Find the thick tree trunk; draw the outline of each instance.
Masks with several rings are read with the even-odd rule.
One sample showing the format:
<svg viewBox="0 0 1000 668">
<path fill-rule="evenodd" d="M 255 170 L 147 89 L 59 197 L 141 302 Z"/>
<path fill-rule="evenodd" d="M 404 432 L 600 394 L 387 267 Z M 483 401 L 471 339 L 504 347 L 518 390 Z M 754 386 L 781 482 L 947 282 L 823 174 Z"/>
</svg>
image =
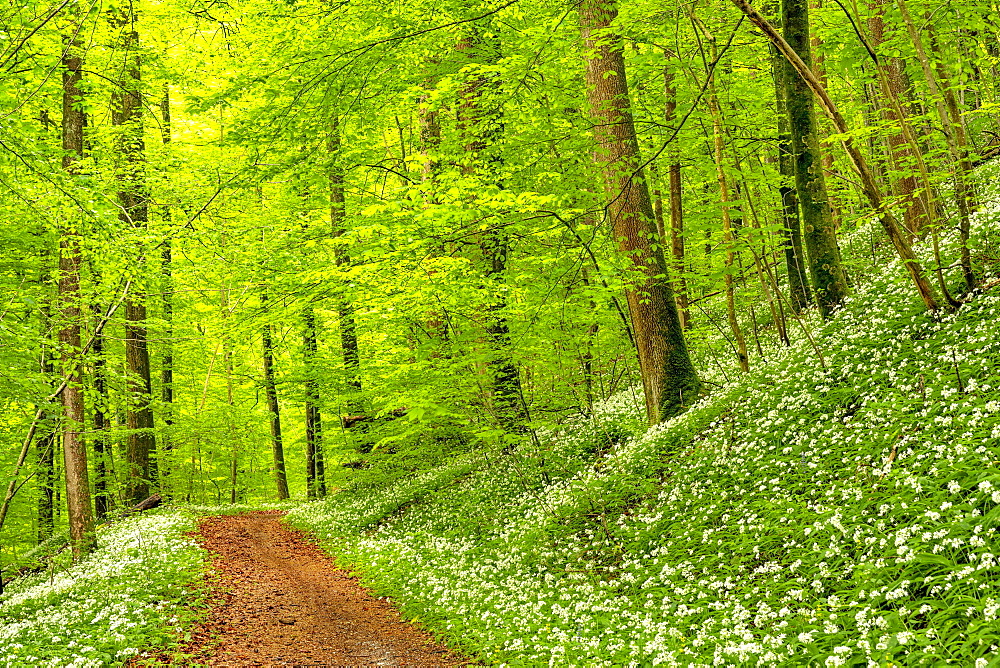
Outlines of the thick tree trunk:
<svg viewBox="0 0 1000 668">
<path fill-rule="evenodd" d="M 272 455 L 276 486 L 279 500 L 289 499 L 289 494 L 284 457 L 280 415 L 280 408 L 274 374 L 274 367 L 273 344 L 270 324 L 264 324 L 262 333 L 264 384 L 270 416 L 270 429 L 272 444 Z M 261 296 L 262 308 L 267 303 L 267 296 L 264 292 Z"/>
<path fill-rule="evenodd" d="M 823 316 L 827 318 L 846 296 L 848 289 L 840 258 L 832 212 L 823 171 L 813 99 L 809 86 L 786 61 L 783 76 L 786 87 L 785 101 L 791 135 L 795 169 L 796 190 L 801 209 L 805 243 L 809 258 L 809 266 L 817 303 Z M 812 64 L 808 0 L 783 0 L 782 35 L 808 68 Z"/>
<path fill-rule="evenodd" d="M 599 147 L 595 154 L 595 163 L 601 167 L 609 200 L 606 210 L 615 239 L 621 252 L 629 256 L 642 280 L 627 287 L 626 297 L 638 350 L 648 420 L 650 424 L 658 423 L 678 413 L 697 398 L 701 386 L 690 360 L 662 249 L 650 243 L 651 233 L 655 233 L 654 216 L 647 185 L 643 177 L 637 139 L 631 113 L 621 39 L 608 31 L 617 13 L 614 0 L 584 0 L 580 6 L 581 30 L 588 56 L 586 71 L 587 96 L 591 117 L 595 120 L 594 134 Z"/>
<path fill-rule="evenodd" d="M 148 220 L 148 198 L 145 181 L 144 148 L 139 46 L 134 13 L 127 9 L 113 23 L 124 33 L 120 41 L 124 55 L 124 75 L 112 95 L 112 124 L 118 127 L 116 150 L 119 163 L 116 176 L 119 184 L 118 198 L 121 208 L 119 217 L 123 224 L 141 232 L 146 228 Z M 154 426 L 151 405 L 151 381 L 147 339 L 145 296 L 137 289 L 127 298 L 125 306 L 125 354 L 130 398 L 126 415 L 127 432 L 125 454 L 126 466 L 125 499 L 135 503 L 149 497 L 150 482 L 156 483 Z"/>
<path fill-rule="evenodd" d="M 62 324 L 59 333 L 59 340 L 63 350 L 62 361 L 65 386 L 61 394 L 63 409 L 63 446 L 65 469 L 66 497 L 73 553 L 76 558 L 88 554 L 96 545 L 90 493 L 86 448 L 82 435 L 84 425 L 84 402 L 81 373 L 81 306 L 80 271 L 82 255 L 78 226 L 68 223 L 61 229 L 58 291 Z M 83 62 L 79 44 L 68 38 L 63 58 L 62 132 L 63 168 L 72 175 L 77 174 L 76 162 L 83 156 L 83 137 L 84 113 L 80 107 L 83 95 L 79 86 L 82 76 Z"/>
</svg>

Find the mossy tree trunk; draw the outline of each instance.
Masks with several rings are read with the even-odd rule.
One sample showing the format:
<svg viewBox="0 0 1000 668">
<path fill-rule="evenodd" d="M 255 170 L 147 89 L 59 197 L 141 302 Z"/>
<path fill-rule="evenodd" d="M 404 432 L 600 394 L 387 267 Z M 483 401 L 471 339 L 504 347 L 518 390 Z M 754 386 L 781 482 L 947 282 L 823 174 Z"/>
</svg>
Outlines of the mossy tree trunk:
<svg viewBox="0 0 1000 668">
<path fill-rule="evenodd" d="M 814 104 L 810 88 L 786 60 L 782 76 L 785 86 L 785 103 L 790 129 L 796 188 L 814 292 L 822 317 L 828 317 L 849 292 L 838 248 L 834 222 L 823 170 Z M 812 66 L 808 0 L 782 0 L 782 30 L 785 40 L 799 56 L 807 67 Z"/>
</svg>

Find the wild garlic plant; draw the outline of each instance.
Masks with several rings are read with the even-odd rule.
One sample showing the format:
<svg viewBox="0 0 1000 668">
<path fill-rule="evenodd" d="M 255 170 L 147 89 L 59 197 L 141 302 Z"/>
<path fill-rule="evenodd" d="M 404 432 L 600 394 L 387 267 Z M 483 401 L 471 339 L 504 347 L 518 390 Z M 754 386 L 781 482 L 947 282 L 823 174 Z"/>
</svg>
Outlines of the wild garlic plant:
<svg viewBox="0 0 1000 668">
<path fill-rule="evenodd" d="M 728 383 L 682 415 L 644 432 L 633 392 L 622 393 L 598 406 L 591 417 L 541 433 L 539 442 L 505 455 L 449 464 L 386 489 L 356 490 L 290 512 L 291 521 L 313 530 L 340 559 L 362 573 L 380 593 L 397 599 L 405 613 L 489 660 L 514 665 L 966 665 L 985 666 L 1000 663 L 1000 466 L 1000 289 L 974 294 L 954 314 L 928 314 L 915 299 L 900 267 L 891 264 L 846 303 L 834 320 L 810 322 L 823 362 L 807 341 L 769 351 L 769 364 Z M 987 208 L 978 218 L 980 237 L 1000 215 Z"/>
<path fill-rule="evenodd" d="M 49 570 L 11 582 L 0 599 L 0 666 L 96 666 L 119 665 L 148 647 L 168 644 L 183 630 L 193 613 L 186 607 L 199 596 L 196 586 L 202 576 L 204 552 L 186 533 L 195 529 L 194 517 L 188 513 L 167 510 L 145 513 L 116 523 L 98 532 L 98 550 L 77 564 L 66 560 L 54 562 Z"/>
</svg>

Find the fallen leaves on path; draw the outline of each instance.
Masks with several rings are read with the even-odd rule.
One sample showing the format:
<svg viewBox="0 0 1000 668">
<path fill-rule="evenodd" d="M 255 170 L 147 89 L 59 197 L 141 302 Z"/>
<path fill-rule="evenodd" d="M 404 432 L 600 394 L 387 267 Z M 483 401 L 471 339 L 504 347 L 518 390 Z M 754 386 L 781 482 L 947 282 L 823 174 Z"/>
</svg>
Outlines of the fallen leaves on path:
<svg viewBox="0 0 1000 668">
<path fill-rule="evenodd" d="M 425 632 L 402 621 L 397 610 L 387 601 L 373 597 L 357 580 L 336 567 L 329 557 L 297 531 L 280 522 L 282 513 L 265 511 L 233 516 L 208 517 L 201 520 L 199 536 L 203 546 L 213 554 L 215 602 L 206 621 L 192 633 L 192 640 L 179 650 L 185 665 L 244 666 L 443 666 L 468 665 L 469 661 L 449 651 Z M 137 660 L 133 665 L 163 665 L 178 661 L 169 654 Z"/>
</svg>

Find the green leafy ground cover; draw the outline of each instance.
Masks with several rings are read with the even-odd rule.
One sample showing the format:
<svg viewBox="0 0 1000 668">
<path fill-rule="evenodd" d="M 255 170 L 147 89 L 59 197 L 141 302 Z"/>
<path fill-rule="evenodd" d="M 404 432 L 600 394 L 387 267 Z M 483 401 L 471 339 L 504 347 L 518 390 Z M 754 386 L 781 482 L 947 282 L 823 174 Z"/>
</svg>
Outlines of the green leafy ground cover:
<svg viewBox="0 0 1000 668">
<path fill-rule="evenodd" d="M 468 454 L 388 485 L 357 482 L 326 500 L 291 511 L 290 521 L 313 532 L 340 561 L 361 573 L 380 594 L 393 597 L 408 615 L 488 661 L 518 665 L 1000 665 L 1000 583 L 996 526 L 1000 513 L 1000 288 L 976 295 L 954 315 L 926 314 L 896 265 L 868 279 L 833 321 L 811 324 L 824 364 L 807 341 L 773 354 L 771 363 L 712 394 L 682 416 L 644 432 L 639 408 L 629 393 L 601 404 L 593 417 L 541 434 L 539 442 L 504 451 Z M 983 228 L 998 216 L 989 210 L 979 217 Z"/>
<path fill-rule="evenodd" d="M 177 509 L 153 511 L 118 522 L 98 532 L 99 550 L 74 565 L 68 552 L 60 553 L 45 571 L 12 581 L 0 597 L 0 666 L 96 666 L 119 665 L 144 648 L 171 644 L 197 613 L 191 607 L 201 595 L 197 586 L 203 574 L 204 551 L 184 533 L 195 530 L 195 515 Z"/>
</svg>

